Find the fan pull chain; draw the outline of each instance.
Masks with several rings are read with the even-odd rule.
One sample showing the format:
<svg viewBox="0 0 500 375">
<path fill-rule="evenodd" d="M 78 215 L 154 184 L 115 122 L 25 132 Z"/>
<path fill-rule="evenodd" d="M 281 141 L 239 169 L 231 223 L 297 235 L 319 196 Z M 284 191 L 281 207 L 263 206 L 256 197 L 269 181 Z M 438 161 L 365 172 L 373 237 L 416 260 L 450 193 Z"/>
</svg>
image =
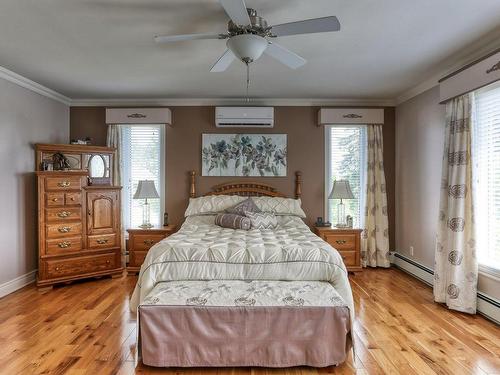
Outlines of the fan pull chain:
<svg viewBox="0 0 500 375">
<path fill-rule="evenodd" d="M 246 101 L 247 103 L 250 101 L 249 97 L 249 93 L 250 75 L 250 68 L 249 63 L 246 63 Z"/>
</svg>

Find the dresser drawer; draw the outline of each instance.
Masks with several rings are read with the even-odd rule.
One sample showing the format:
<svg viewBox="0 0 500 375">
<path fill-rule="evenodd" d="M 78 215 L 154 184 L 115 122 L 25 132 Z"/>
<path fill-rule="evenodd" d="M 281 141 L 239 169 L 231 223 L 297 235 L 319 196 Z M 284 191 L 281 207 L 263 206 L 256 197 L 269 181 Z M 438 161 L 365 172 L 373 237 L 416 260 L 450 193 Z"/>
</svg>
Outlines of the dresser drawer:
<svg viewBox="0 0 500 375">
<path fill-rule="evenodd" d="M 130 253 L 129 266 L 136 267 L 141 267 L 143 263 L 145 258 L 147 255 L 148 251 L 134 251 Z"/>
<path fill-rule="evenodd" d="M 72 253 L 70 252 L 80 251 L 82 248 L 82 240 L 81 235 L 77 237 L 72 237 L 56 239 L 48 240 L 46 242 L 46 255 L 62 255 L 66 253 Z"/>
<path fill-rule="evenodd" d="M 44 211 L 46 211 L 46 220 L 49 222 L 59 222 L 71 220 L 81 220 L 81 207 L 63 207 L 61 208 L 48 208 Z"/>
<path fill-rule="evenodd" d="M 69 259 L 53 260 L 46 260 L 46 267 L 48 278 L 55 278 L 99 272 L 115 269 L 119 267 L 116 263 L 116 259 L 115 254 L 101 254 L 103 255 L 87 256 Z"/>
<path fill-rule="evenodd" d="M 48 190 L 58 191 L 65 190 L 76 190 L 81 189 L 81 177 L 77 176 L 64 176 L 60 177 L 45 177 L 45 189 Z"/>
<path fill-rule="evenodd" d="M 342 258 L 344 263 L 347 267 L 352 266 L 356 266 L 357 264 L 356 255 L 356 251 L 350 251 L 344 250 L 339 252 Z"/>
<path fill-rule="evenodd" d="M 65 204 L 68 205 L 80 205 L 81 203 L 81 193 L 79 192 L 70 192 L 64 194 L 65 198 Z"/>
<path fill-rule="evenodd" d="M 48 239 L 58 238 L 63 237 L 69 237 L 77 235 L 81 235 L 82 231 L 82 222 L 72 222 L 70 223 L 48 224 L 46 226 L 46 235 Z"/>
<path fill-rule="evenodd" d="M 330 244 L 333 247 L 338 250 L 346 249 L 347 250 L 354 250 L 356 247 L 356 240 L 357 236 L 356 234 L 326 233 L 324 236 L 324 240 Z"/>
<path fill-rule="evenodd" d="M 116 234 L 106 234 L 102 235 L 96 235 L 88 236 L 88 248 L 91 249 L 110 248 L 118 246 L 116 242 L 117 238 Z"/>
<path fill-rule="evenodd" d="M 133 236 L 132 243 L 132 247 L 134 251 L 137 250 L 148 250 L 155 244 L 159 242 L 165 238 L 166 237 L 165 235 L 153 234 L 134 234 Z"/>
<path fill-rule="evenodd" d="M 55 192 L 53 193 L 46 193 L 45 196 L 45 203 L 46 207 L 60 206 L 64 205 L 64 193 Z"/>
</svg>

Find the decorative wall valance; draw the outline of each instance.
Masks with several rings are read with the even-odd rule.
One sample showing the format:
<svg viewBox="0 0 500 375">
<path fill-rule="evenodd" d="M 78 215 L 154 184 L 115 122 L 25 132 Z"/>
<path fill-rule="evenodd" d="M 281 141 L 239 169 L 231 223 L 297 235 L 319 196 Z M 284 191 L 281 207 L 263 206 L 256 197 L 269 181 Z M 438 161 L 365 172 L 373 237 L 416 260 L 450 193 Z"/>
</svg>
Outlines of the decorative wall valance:
<svg viewBox="0 0 500 375">
<path fill-rule="evenodd" d="M 455 72 L 445 77 L 439 81 L 440 87 L 440 102 L 444 103 L 452 99 L 490 84 L 496 81 L 500 80 L 500 49 L 491 53 L 484 57 L 469 64 Z"/>
<path fill-rule="evenodd" d="M 318 113 L 318 126 L 324 125 L 341 124 L 384 124 L 384 108 L 321 108 Z"/>
<path fill-rule="evenodd" d="M 171 110 L 168 108 L 161 107 L 163 108 L 106 108 L 106 124 L 171 124 Z"/>
</svg>

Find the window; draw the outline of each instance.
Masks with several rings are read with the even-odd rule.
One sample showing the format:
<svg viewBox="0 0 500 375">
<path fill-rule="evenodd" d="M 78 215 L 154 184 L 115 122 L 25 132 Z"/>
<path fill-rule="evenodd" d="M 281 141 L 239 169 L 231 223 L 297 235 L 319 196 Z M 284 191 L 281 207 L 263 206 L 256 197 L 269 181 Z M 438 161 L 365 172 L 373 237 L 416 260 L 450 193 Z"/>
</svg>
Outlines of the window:
<svg viewBox="0 0 500 375">
<path fill-rule="evenodd" d="M 475 115 L 472 136 L 473 141 L 472 148 L 473 173 L 475 193 L 475 197 L 476 245 L 478 260 L 479 264 L 495 269 L 500 270 L 500 85 L 496 84 L 475 92 Z"/>
<path fill-rule="evenodd" d="M 161 225 L 162 221 L 162 215 L 164 188 L 164 169 L 163 165 L 164 155 L 164 125 L 121 125 L 121 167 L 123 190 L 122 194 L 123 220 L 124 229 L 139 226 L 142 222 L 142 208 L 143 200 L 133 199 L 139 180 L 153 180 L 157 191 L 161 199 L 150 199 L 150 220 L 153 225 Z"/>
<path fill-rule="evenodd" d="M 325 127 L 326 174 L 325 172 L 325 213 L 326 219 L 335 224 L 337 216 L 337 208 L 338 200 L 334 199 L 328 199 L 334 180 L 348 180 L 355 199 L 344 200 L 345 208 L 345 214 L 353 216 L 353 226 L 359 228 L 363 226 L 364 212 L 364 205 L 366 178 L 366 127 L 362 125 L 350 126 L 342 126 L 333 125 Z"/>
</svg>

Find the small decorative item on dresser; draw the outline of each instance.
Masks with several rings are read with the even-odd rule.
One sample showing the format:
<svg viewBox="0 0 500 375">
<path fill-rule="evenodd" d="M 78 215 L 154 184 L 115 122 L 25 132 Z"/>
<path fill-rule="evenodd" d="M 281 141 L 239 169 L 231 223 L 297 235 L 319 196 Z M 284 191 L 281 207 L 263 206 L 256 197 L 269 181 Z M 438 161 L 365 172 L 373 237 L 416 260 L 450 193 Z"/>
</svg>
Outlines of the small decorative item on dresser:
<svg viewBox="0 0 500 375">
<path fill-rule="evenodd" d="M 129 261 L 127 265 L 127 274 L 134 274 L 138 273 L 149 249 L 155 244 L 174 233 L 176 230 L 176 226 L 172 225 L 168 225 L 162 227 L 146 229 L 128 229 L 127 231 L 129 235 L 128 243 Z"/>
<path fill-rule="evenodd" d="M 345 210 L 345 206 L 342 200 L 345 199 L 354 199 L 354 196 L 350 187 L 349 181 L 345 180 L 340 180 L 338 181 L 334 181 L 332 189 L 330 194 L 328 198 L 331 199 L 340 199 L 340 203 L 337 206 L 337 223 L 335 226 L 338 228 L 344 228 L 347 226 L 346 221 Z"/>
<path fill-rule="evenodd" d="M 361 261 L 360 242 L 361 229 L 342 229 L 319 227 L 315 227 L 314 230 L 316 234 L 339 252 L 349 272 L 362 272 Z"/>
<path fill-rule="evenodd" d="M 145 199 L 143 206 L 143 222 L 140 226 L 140 228 L 147 229 L 152 228 L 153 226 L 150 221 L 150 206 L 147 199 L 159 198 L 158 192 L 155 187 L 154 181 L 150 180 L 140 180 L 138 184 L 137 189 L 132 199 Z"/>
</svg>

